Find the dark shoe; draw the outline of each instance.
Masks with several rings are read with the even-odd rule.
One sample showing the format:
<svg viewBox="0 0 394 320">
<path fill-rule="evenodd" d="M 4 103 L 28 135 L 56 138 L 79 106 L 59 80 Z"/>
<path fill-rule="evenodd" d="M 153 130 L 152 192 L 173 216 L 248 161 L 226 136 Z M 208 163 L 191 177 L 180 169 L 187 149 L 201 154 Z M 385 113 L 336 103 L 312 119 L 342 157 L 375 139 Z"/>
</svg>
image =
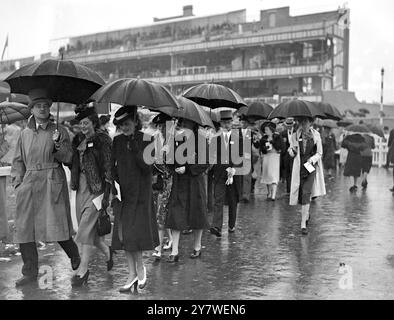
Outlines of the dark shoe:
<svg viewBox="0 0 394 320">
<path fill-rule="evenodd" d="M 113 259 L 113 254 L 116 252 L 111 248 L 113 247 L 109 247 L 110 253 L 110 258 L 107 262 L 107 271 L 111 271 L 113 267 L 114 264 Z"/>
<path fill-rule="evenodd" d="M 234 233 L 235 231 L 235 227 L 231 227 L 233 228 L 229 228 L 228 231 L 230 233 Z"/>
<path fill-rule="evenodd" d="M 268 200 L 273 202 L 277 200 L 274 198 L 268 198 L 270 199 Z"/>
<path fill-rule="evenodd" d="M 362 188 L 365 189 L 366 189 L 368 184 L 367 180 L 363 180 L 361 184 Z"/>
<path fill-rule="evenodd" d="M 308 233 L 307 228 L 302 228 L 301 230 L 303 235 L 307 235 Z"/>
<path fill-rule="evenodd" d="M 70 259 L 71 261 L 72 270 L 75 270 L 73 271 L 77 270 L 80 264 L 81 260 L 80 256 L 76 256 L 78 257 L 74 257 Z"/>
<path fill-rule="evenodd" d="M 210 229 L 210 233 L 216 235 L 217 237 L 221 237 L 221 232 L 218 228 L 214 227 L 211 227 Z"/>
<path fill-rule="evenodd" d="M 389 191 L 394 192 L 394 186 L 393 188 L 389 189 Z"/>
<path fill-rule="evenodd" d="M 357 190 L 357 186 L 353 186 L 348 190 L 351 192 L 356 192 Z"/>
<path fill-rule="evenodd" d="M 72 278 L 72 279 L 71 283 L 72 287 L 81 287 L 82 285 L 87 283 L 89 276 L 89 270 L 87 270 L 87 271 L 83 277 L 81 277 L 78 275 Z"/>
<path fill-rule="evenodd" d="M 175 255 L 170 255 L 167 260 L 168 263 L 174 263 L 179 261 L 179 254 Z"/>
<path fill-rule="evenodd" d="M 26 285 L 37 281 L 37 277 L 35 276 L 23 276 L 15 282 L 15 286 L 17 287 Z"/>
<path fill-rule="evenodd" d="M 195 259 L 201 256 L 201 249 L 199 250 L 193 250 L 193 252 L 190 256 L 191 259 Z"/>
</svg>

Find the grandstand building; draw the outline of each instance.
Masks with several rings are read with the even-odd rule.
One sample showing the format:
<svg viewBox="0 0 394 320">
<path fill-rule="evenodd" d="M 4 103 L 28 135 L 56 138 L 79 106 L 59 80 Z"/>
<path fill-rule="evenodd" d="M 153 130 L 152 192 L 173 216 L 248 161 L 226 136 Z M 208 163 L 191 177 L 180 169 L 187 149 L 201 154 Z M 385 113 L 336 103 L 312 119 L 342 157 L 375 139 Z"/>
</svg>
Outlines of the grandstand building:
<svg viewBox="0 0 394 320">
<path fill-rule="evenodd" d="M 193 6 L 185 6 L 181 16 L 160 19 L 155 18 L 152 24 L 120 30 L 53 40 L 50 47 L 56 52 L 61 52 L 65 58 L 87 65 L 101 74 L 105 80 L 109 81 L 124 77 L 138 77 L 152 80 L 166 84 L 176 95 L 193 85 L 204 82 L 213 82 L 223 84 L 232 88 L 245 98 L 252 100 L 258 99 L 274 104 L 295 96 L 308 96 L 309 100 L 320 101 L 325 90 L 347 90 L 349 75 L 349 9 L 343 8 L 333 11 L 305 15 L 291 16 L 289 6 L 260 11 L 260 19 L 256 21 L 246 21 L 246 10 L 242 10 L 200 17 L 193 16 Z M 23 64 L 50 57 L 50 53 L 39 56 L 0 62 L 0 79 L 4 78 L 11 72 Z"/>
</svg>

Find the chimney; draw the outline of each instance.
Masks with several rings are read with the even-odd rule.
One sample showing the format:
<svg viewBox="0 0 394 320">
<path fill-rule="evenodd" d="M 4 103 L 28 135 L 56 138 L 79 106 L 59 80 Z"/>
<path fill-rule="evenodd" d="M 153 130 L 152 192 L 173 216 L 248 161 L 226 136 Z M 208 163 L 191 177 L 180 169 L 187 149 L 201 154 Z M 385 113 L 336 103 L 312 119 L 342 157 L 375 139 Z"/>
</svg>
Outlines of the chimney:
<svg viewBox="0 0 394 320">
<path fill-rule="evenodd" d="M 193 16 L 193 5 L 186 5 L 188 6 L 183 6 L 183 17 Z"/>
</svg>

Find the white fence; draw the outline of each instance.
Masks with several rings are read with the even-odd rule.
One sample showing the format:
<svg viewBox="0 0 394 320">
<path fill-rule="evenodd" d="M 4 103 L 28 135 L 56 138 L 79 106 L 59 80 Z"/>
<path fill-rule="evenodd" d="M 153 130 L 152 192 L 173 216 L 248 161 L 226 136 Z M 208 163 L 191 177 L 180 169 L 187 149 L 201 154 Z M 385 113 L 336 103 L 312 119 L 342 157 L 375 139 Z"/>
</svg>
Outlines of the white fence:
<svg viewBox="0 0 394 320">
<path fill-rule="evenodd" d="M 373 156 L 373 165 L 380 167 L 386 164 L 388 149 L 388 147 L 387 142 L 383 142 L 383 139 L 379 138 L 378 140 L 377 138 L 377 143 L 375 140 L 375 149 L 372 150 Z"/>
</svg>

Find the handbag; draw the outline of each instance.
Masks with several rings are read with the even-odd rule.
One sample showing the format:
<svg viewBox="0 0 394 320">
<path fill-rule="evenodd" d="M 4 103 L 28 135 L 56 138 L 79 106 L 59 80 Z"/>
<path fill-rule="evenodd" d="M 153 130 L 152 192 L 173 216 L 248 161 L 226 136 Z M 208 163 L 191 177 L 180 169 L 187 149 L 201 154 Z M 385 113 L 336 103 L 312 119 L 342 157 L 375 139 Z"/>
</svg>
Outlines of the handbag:
<svg viewBox="0 0 394 320">
<path fill-rule="evenodd" d="M 97 222 L 97 232 L 99 236 L 104 236 L 110 233 L 111 231 L 112 226 L 111 224 L 110 217 L 106 211 L 105 209 L 100 209 L 98 213 L 99 215 Z"/>
</svg>

